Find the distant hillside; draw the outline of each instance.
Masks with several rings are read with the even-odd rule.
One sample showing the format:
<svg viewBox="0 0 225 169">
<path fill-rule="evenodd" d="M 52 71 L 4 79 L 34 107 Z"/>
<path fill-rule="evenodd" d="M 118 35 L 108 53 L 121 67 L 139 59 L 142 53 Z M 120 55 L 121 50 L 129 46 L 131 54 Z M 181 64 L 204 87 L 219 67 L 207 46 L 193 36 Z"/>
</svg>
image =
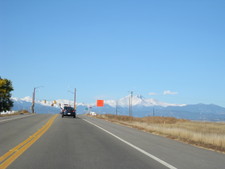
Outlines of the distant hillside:
<svg viewBox="0 0 225 169">
<path fill-rule="evenodd" d="M 146 99 L 140 95 L 132 97 L 132 115 L 136 117 L 153 116 L 160 116 L 181 118 L 193 120 L 219 121 L 225 121 L 225 108 L 217 105 L 211 104 L 201 104 L 189 105 L 181 104 L 183 105 L 165 103 L 152 99 Z M 85 104 L 77 103 L 77 113 L 79 114 L 88 113 L 89 111 L 93 111 L 99 114 L 116 114 L 116 110 L 119 115 L 129 115 L 129 111 L 128 107 L 129 103 L 129 97 L 127 96 L 118 100 L 118 104 L 116 107 L 116 101 L 112 100 L 106 100 L 104 107 L 96 107 L 95 104 Z M 51 105 L 53 101 L 49 101 L 45 103 L 42 101 L 36 101 L 35 108 L 36 113 L 59 113 L 60 111 L 59 103 L 64 104 L 69 104 L 73 106 L 73 101 L 69 100 L 56 100 L 58 104 L 56 104 L 53 108 Z M 30 110 L 32 100 L 29 96 L 21 99 L 13 98 L 14 104 L 13 110 L 22 110 L 20 109 Z"/>
<path fill-rule="evenodd" d="M 27 98 L 23 99 L 14 98 L 12 99 L 14 103 L 14 105 L 12 109 L 12 110 L 16 111 L 21 110 L 26 110 L 31 111 L 31 107 L 32 103 L 31 98 L 30 100 L 27 96 Z M 46 113 L 55 114 L 60 112 L 60 108 L 58 107 L 53 107 L 49 105 L 44 105 L 39 102 L 37 103 L 35 103 L 35 112 L 38 113 Z"/>
<path fill-rule="evenodd" d="M 133 106 L 132 111 L 133 116 L 137 117 L 152 116 L 158 116 L 173 117 L 185 119 L 195 120 L 216 121 L 225 121 L 225 108 L 219 106 L 211 105 L 202 105 L 196 104 L 198 105 L 193 105 L 189 106 L 189 105 L 181 107 L 172 106 L 166 107 L 154 106 L 150 107 L 142 106 L 144 107 L 137 106 Z M 108 113 L 113 114 L 117 113 L 115 107 L 111 107 L 111 106 L 106 105 L 103 107 L 95 107 L 91 110 L 97 113 L 102 114 Z M 127 107 L 120 107 L 120 105 L 117 109 L 118 114 L 123 115 L 129 115 L 129 111 Z"/>
</svg>

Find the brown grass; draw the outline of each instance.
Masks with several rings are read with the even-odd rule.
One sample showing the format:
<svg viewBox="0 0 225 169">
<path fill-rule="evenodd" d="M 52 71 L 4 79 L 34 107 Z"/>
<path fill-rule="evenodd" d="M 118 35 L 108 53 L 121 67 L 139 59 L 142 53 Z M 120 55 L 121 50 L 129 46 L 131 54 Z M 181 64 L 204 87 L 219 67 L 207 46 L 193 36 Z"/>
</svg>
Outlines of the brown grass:
<svg viewBox="0 0 225 169">
<path fill-rule="evenodd" d="M 21 110 L 14 113 L 10 114 L 0 114 L 0 117 L 10 116 L 19 115 L 31 113 L 29 111 L 25 110 Z"/>
<path fill-rule="evenodd" d="M 199 122 L 181 119 L 177 119 L 172 117 L 149 117 L 139 118 L 127 116 L 105 115 L 98 115 L 95 117 L 107 120 L 125 125 L 152 133 L 162 135 L 174 139 L 200 146 L 206 148 L 222 152 L 225 152 L 225 123 L 219 122 L 221 123 L 215 122 Z"/>
</svg>

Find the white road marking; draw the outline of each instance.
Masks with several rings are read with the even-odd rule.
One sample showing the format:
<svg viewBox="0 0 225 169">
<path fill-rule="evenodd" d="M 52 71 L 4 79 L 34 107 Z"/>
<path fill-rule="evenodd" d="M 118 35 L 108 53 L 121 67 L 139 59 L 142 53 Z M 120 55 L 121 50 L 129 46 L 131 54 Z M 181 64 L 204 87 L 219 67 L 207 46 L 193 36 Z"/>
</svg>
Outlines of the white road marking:
<svg viewBox="0 0 225 169">
<path fill-rule="evenodd" d="M 30 115 L 22 115 L 22 117 L 10 118 L 0 120 L 0 123 L 3 122 L 17 119 L 28 117 L 33 115 L 34 114 Z"/>
<path fill-rule="evenodd" d="M 167 167 L 170 169 L 177 169 L 177 168 L 171 165 L 155 156 L 151 154 L 136 146 L 121 138 L 112 133 L 97 125 L 85 119 L 82 119 L 85 121 L 93 125 L 109 134 L 121 141 L 125 143 L 135 149 L 142 153 L 158 162 Z"/>
</svg>

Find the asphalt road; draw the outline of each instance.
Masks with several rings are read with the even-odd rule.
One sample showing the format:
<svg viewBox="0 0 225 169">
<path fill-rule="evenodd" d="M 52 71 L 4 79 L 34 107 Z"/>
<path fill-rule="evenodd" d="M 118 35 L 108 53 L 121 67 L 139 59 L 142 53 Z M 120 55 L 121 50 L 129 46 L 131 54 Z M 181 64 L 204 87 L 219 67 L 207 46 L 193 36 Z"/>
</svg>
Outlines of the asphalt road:
<svg viewBox="0 0 225 169">
<path fill-rule="evenodd" d="M 50 168 L 59 169 L 64 168 L 69 169 L 71 168 L 86 169 L 90 168 L 95 169 L 148 169 L 162 169 L 167 168 L 192 169 L 223 169 L 225 165 L 225 154 L 215 152 L 199 148 L 162 137 L 154 135 L 105 121 L 84 116 L 79 116 L 77 119 L 66 117 L 62 119 L 59 115 L 55 120 L 50 128 L 32 145 L 13 162 L 9 165 L 9 169 L 21 168 L 25 169 L 52 169 Z M 25 140 L 43 126 L 53 115 L 42 114 L 44 115 L 36 115 L 18 119 L 2 122 L 0 121 L 0 157 L 17 145 Z"/>
</svg>

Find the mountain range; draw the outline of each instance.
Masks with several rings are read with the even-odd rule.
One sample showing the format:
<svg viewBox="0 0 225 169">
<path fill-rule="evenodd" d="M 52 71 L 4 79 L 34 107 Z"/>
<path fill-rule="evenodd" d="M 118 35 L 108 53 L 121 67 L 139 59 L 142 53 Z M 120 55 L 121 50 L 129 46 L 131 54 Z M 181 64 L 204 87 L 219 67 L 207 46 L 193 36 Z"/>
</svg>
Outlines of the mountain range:
<svg viewBox="0 0 225 169">
<path fill-rule="evenodd" d="M 173 117 L 193 120 L 216 121 L 225 121 L 225 108 L 217 105 L 211 104 L 195 104 L 191 105 L 181 104 L 172 104 L 158 101 L 154 99 L 150 98 L 145 98 L 141 95 L 137 95 L 132 97 L 132 115 L 136 117 L 153 116 L 158 116 Z M 91 111 L 95 112 L 99 114 L 114 114 L 125 115 L 129 115 L 129 109 L 130 96 L 125 97 L 118 100 L 104 100 L 104 107 L 98 107 L 94 104 L 89 104 L 77 103 L 77 113 L 80 114 L 87 113 Z M 57 103 L 52 106 L 53 101 L 35 101 L 35 112 L 40 113 L 51 113 L 55 114 L 60 112 L 60 105 L 68 104 L 73 106 L 73 100 L 66 100 L 60 99 L 55 101 Z M 32 102 L 32 98 L 28 97 L 23 98 L 12 98 L 14 105 L 12 109 L 16 111 L 18 110 L 25 109 L 30 111 L 30 109 Z"/>
</svg>

